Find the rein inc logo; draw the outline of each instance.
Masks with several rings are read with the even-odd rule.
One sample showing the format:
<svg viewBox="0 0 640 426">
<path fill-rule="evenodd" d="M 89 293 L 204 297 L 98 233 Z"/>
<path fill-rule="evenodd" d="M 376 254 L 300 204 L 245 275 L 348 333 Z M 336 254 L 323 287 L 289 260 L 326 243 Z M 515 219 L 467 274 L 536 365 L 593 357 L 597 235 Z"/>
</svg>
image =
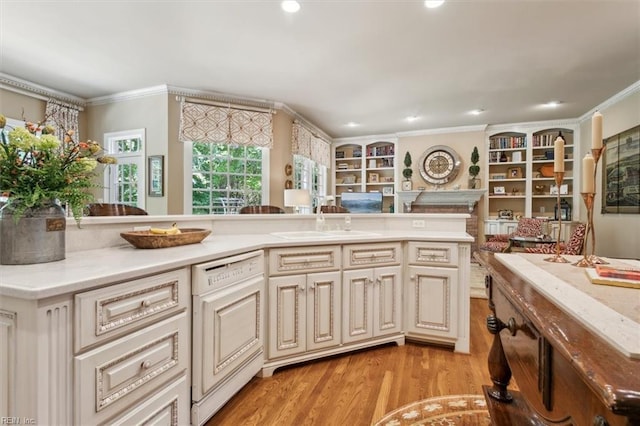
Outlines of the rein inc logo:
<svg viewBox="0 0 640 426">
<path fill-rule="evenodd" d="M 16 417 L 2 416 L 4 417 L 0 417 L 0 425 L 35 425 L 36 423 L 35 419 L 34 418 L 24 417 Z"/>
</svg>

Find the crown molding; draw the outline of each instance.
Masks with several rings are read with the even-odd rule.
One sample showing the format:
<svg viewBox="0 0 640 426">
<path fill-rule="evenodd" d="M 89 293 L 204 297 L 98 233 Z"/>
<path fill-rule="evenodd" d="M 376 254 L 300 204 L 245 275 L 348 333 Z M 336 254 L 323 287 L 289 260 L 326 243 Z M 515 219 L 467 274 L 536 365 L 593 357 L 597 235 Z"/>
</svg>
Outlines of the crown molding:
<svg viewBox="0 0 640 426">
<path fill-rule="evenodd" d="M 0 88 L 27 96 L 46 101 L 52 98 L 59 101 L 65 102 L 77 107 L 82 107 L 86 106 L 86 100 L 82 98 L 44 86 L 33 83 L 4 73 L 0 73 Z"/>
<path fill-rule="evenodd" d="M 640 91 L 640 79 L 634 83 L 620 92 L 611 97 L 578 118 L 579 123 L 586 121 L 591 119 L 593 115 L 596 111 L 603 110 L 619 102 L 629 96 L 639 91 Z"/>
<path fill-rule="evenodd" d="M 530 130 L 534 130 L 548 128 L 557 128 L 566 127 L 570 128 L 580 126 L 577 117 L 572 119 L 551 120 L 545 121 L 526 122 L 506 124 L 488 125 L 486 128 L 486 133 L 491 134 L 498 133 L 506 131 L 511 132 L 526 132 Z"/>
<path fill-rule="evenodd" d="M 406 131 L 395 133 L 399 137 L 411 137 L 428 135 L 443 134 L 457 133 L 474 132 L 484 132 L 488 125 L 486 124 L 480 124 L 482 125 L 463 126 L 443 128 L 430 129 L 426 129 L 411 131 Z"/>
<path fill-rule="evenodd" d="M 94 106 L 130 100 L 159 95 L 166 95 L 169 93 L 167 85 L 159 85 L 146 88 L 137 89 L 98 97 L 91 98 L 87 100 L 87 106 Z"/>
<path fill-rule="evenodd" d="M 334 142 L 339 143 L 356 142 L 354 143 L 361 142 L 369 142 L 373 140 L 387 141 L 391 141 L 393 142 L 397 141 L 398 135 L 397 133 L 392 133 L 390 134 L 380 134 L 356 136 L 347 137 L 339 138 L 334 139 Z"/>
</svg>

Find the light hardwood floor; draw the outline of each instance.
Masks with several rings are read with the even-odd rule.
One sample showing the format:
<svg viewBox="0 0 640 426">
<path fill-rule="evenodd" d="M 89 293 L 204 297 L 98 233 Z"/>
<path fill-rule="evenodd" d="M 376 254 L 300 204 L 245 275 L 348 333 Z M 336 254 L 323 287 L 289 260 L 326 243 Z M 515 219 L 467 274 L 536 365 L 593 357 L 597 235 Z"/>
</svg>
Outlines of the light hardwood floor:
<svg viewBox="0 0 640 426">
<path fill-rule="evenodd" d="M 314 425 L 343 426 L 369 425 L 387 412 L 414 401 L 434 396 L 453 394 L 482 394 L 482 385 L 491 383 L 487 368 L 487 358 L 492 338 L 486 329 L 485 320 L 489 312 L 486 299 L 471 299 L 471 331 L 470 354 L 455 354 L 452 349 L 409 342 L 404 346 L 388 345 L 302 364 L 278 370 L 269 378 L 254 378 L 213 417 L 208 421 L 207 426 L 243 425 L 288 426 Z"/>
</svg>

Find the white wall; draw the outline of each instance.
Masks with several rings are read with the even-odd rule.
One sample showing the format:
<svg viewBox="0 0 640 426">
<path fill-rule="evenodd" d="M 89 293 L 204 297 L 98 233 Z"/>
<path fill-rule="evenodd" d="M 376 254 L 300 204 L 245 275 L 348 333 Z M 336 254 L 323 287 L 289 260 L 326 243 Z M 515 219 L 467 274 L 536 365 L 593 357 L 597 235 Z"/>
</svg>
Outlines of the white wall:
<svg viewBox="0 0 640 426">
<path fill-rule="evenodd" d="M 596 193 L 594 212 L 594 228 L 596 232 L 596 254 L 600 256 L 640 259 L 640 214 L 601 214 L 602 201 L 602 159 L 598 165 L 598 175 L 596 179 Z M 640 124 L 640 81 L 634 87 L 629 96 L 597 109 L 603 114 L 603 139 L 607 138 L 634 127 Z M 588 152 L 591 148 L 591 122 L 590 117 L 581 123 L 581 152 Z M 579 220 L 586 221 L 586 211 Z"/>
</svg>

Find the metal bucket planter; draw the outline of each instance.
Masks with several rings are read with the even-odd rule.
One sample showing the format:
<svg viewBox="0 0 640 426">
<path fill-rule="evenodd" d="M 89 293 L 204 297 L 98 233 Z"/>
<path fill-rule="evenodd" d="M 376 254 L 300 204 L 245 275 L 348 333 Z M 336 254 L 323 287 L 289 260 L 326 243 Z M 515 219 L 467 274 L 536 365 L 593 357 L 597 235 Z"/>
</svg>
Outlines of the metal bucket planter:
<svg viewBox="0 0 640 426">
<path fill-rule="evenodd" d="M 60 205 L 53 203 L 37 208 L 27 209 L 18 220 L 15 215 L 15 206 L 9 203 L 0 209 L 0 264 L 7 265 L 17 265 L 43 263 L 61 260 L 65 258 L 65 240 L 66 218 L 64 211 Z"/>
</svg>

